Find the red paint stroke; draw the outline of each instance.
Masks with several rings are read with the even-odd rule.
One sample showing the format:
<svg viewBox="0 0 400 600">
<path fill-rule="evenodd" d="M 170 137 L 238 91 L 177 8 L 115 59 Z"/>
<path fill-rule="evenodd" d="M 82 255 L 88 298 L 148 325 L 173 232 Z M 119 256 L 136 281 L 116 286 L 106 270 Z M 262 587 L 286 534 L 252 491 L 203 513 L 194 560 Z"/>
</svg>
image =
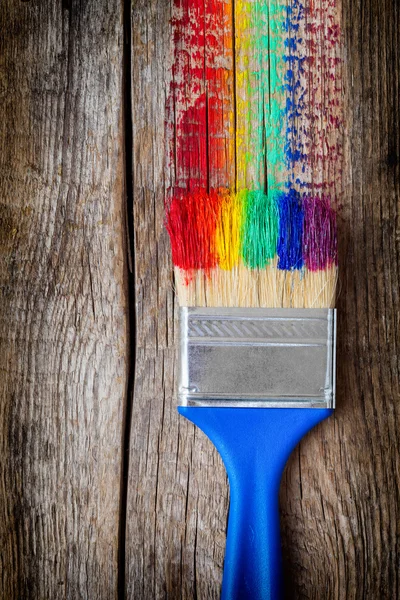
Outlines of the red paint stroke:
<svg viewBox="0 0 400 600">
<path fill-rule="evenodd" d="M 175 135 L 174 139 L 175 187 L 188 191 L 207 188 L 207 115 L 205 81 L 205 33 L 204 0 L 175 0 L 175 16 L 172 21 L 175 53 L 172 74 L 171 93 L 173 97 Z"/>
<path fill-rule="evenodd" d="M 169 124 L 170 150 L 170 161 L 174 168 L 175 175 L 173 184 L 174 194 L 184 190 L 189 192 L 230 187 L 234 181 L 234 109 L 233 42 L 232 7 L 229 0 L 175 0 L 174 11 L 175 16 L 172 20 L 175 52 L 171 87 Z"/>
</svg>

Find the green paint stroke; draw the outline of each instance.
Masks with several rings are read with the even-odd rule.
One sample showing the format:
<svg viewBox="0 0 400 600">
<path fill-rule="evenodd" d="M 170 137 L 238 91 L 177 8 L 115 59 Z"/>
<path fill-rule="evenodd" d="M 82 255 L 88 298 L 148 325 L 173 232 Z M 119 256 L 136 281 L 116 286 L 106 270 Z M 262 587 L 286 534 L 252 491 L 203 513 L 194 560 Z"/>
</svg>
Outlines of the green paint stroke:
<svg viewBox="0 0 400 600">
<path fill-rule="evenodd" d="M 250 268 L 255 269 L 261 269 L 268 265 L 271 260 L 276 254 L 278 230 L 278 212 L 276 198 L 276 194 L 271 193 L 268 196 L 261 191 L 253 191 L 245 190 L 239 193 L 239 201 L 243 207 L 243 214 L 244 216 L 242 234 L 242 258 L 245 265 Z"/>
<path fill-rule="evenodd" d="M 258 142 L 257 147 L 261 150 L 266 171 L 264 175 L 265 185 L 267 192 L 283 189 L 285 164 L 284 141 L 284 115 L 285 111 L 284 70 L 284 25 L 286 6 L 278 2 L 271 0 L 266 2 L 258 1 L 252 4 L 252 21 L 256 34 L 254 38 L 259 66 L 258 79 L 259 83 L 258 130 L 257 134 Z"/>
</svg>

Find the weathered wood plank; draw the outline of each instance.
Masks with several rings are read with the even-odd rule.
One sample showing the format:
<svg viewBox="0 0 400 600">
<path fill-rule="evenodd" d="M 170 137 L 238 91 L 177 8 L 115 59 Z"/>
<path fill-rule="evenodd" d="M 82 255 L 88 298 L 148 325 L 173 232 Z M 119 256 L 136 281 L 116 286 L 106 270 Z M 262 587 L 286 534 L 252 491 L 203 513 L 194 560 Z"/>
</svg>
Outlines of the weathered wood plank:
<svg viewBox="0 0 400 600">
<path fill-rule="evenodd" d="M 373 599 L 399 598 L 399 479 L 400 475 L 399 444 L 399 383 L 399 240 L 400 179 L 399 60 L 400 11 L 397 1 L 350 2 L 346 0 L 344 7 L 346 46 L 346 73 L 348 139 L 344 164 L 350 167 L 346 181 L 346 200 L 340 225 L 341 245 L 341 294 L 339 298 L 338 397 L 335 418 L 327 421 L 301 445 L 288 466 L 282 492 L 285 557 L 292 598 Z"/>
<path fill-rule="evenodd" d="M 174 320 L 175 306 L 169 245 L 164 225 L 164 195 L 166 186 L 164 120 L 171 60 L 170 3 L 164 0 L 153 2 L 143 0 L 135 3 L 132 15 L 132 52 L 134 208 L 136 262 L 137 325 L 136 382 L 133 406 L 128 499 L 126 553 L 127 597 L 140 599 L 155 598 L 208 598 L 217 597 L 221 579 L 227 504 L 226 478 L 221 461 L 202 434 L 178 417 L 173 387 L 175 371 L 174 355 L 175 329 Z"/>
<path fill-rule="evenodd" d="M 122 1 L 21 2 L 6 0 L 0 6 L 0 465 L 0 595 L 2 599 L 113 598 L 117 597 L 118 549 L 122 423 L 126 391 L 127 353 L 126 282 L 122 139 Z"/>
<path fill-rule="evenodd" d="M 346 46 L 344 77 L 347 94 L 346 116 L 345 201 L 340 223 L 342 290 L 339 300 L 338 407 L 335 417 L 321 425 L 302 442 L 287 466 L 281 489 L 283 541 L 288 597 L 336 600 L 400 598 L 398 541 L 399 535 L 399 371 L 398 348 L 400 337 L 399 302 L 399 204 L 400 196 L 399 57 L 400 11 L 396 0 L 372 0 L 368 2 L 344 0 L 343 18 Z M 169 0 L 137 1 L 132 14 L 134 169 L 138 330 L 137 374 L 133 413 L 128 504 L 127 558 L 126 556 L 128 598 L 218 598 L 222 568 L 228 492 L 221 460 L 209 442 L 176 414 L 173 389 L 174 371 L 174 305 L 168 245 L 163 227 L 163 199 L 166 185 L 163 171 L 165 100 L 171 52 L 169 20 L 171 8 Z"/>
</svg>

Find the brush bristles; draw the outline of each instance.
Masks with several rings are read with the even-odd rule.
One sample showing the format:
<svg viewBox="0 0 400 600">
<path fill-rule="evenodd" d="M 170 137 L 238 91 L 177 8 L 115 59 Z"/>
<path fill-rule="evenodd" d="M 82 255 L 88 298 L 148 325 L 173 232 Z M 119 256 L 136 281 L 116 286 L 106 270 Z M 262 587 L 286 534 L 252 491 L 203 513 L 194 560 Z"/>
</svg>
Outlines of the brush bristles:
<svg viewBox="0 0 400 600">
<path fill-rule="evenodd" d="M 338 266 L 332 266 L 324 270 L 312 271 L 305 269 L 300 270 L 284 271 L 277 268 L 277 263 L 275 259 L 270 265 L 263 269 L 250 269 L 241 264 L 228 271 L 223 270 L 217 267 L 207 271 L 201 269 L 191 272 L 175 268 L 175 278 L 176 290 L 180 306 L 196 307 L 238 307 L 283 308 L 334 308 L 338 273 Z"/>
<path fill-rule="evenodd" d="M 167 228 L 170 235 L 173 259 L 176 271 L 176 287 L 181 306 L 293 308 L 330 308 L 334 305 L 337 276 L 337 255 L 336 214 L 331 206 L 329 198 L 322 196 L 308 197 L 291 190 L 287 193 L 274 193 L 269 196 L 262 192 L 246 191 L 236 194 L 201 191 L 173 198 L 167 212 Z"/>
</svg>

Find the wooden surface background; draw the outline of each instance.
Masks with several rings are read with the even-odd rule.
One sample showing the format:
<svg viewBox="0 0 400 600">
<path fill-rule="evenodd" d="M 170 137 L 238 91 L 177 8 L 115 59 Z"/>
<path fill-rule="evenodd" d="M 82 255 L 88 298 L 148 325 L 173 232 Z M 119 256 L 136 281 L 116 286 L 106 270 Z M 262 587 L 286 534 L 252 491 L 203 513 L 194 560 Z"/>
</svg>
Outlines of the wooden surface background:
<svg viewBox="0 0 400 600">
<path fill-rule="evenodd" d="M 2 0 L 0 10 L 0 599 L 218 599 L 221 580 L 228 504 L 226 476 L 220 458 L 203 434 L 177 415 L 174 395 L 176 314 L 168 240 L 163 226 L 165 101 L 170 60 L 170 0 Z M 398 0 L 344 0 L 346 115 L 346 197 L 340 221 L 341 293 L 339 300 L 338 407 L 335 416 L 314 430 L 298 447 L 287 466 L 281 486 L 281 503 L 285 576 L 289 599 L 366 600 L 400 599 L 400 400 L 399 396 L 400 140 L 399 74 L 400 12 Z"/>
</svg>

